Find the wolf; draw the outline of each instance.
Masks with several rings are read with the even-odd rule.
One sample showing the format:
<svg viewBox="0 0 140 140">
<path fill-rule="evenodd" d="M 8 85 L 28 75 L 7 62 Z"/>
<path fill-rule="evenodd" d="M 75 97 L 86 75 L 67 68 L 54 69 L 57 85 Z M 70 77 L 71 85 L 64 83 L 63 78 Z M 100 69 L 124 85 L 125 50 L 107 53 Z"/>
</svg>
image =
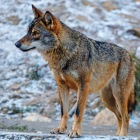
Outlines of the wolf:
<svg viewBox="0 0 140 140">
<path fill-rule="evenodd" d="M 123 136 L 127 136 L 129 124 L 129 112 L 132 111 L 133 105 L 135 100 L 134 89 L 134 65 L 128 51 L 114 44 L 105 42 L 97 41 L 87 37 L 87 36 L 75 30 L 70 28 L 62 22 L 51 13 L 47 11 L 43 13 L 33 5 L 32 6 L 33 12 L 35 17 L 29 26 L 27 34 L 22 38 L 18 41 L 15 44 L 17 48 L 24 52 L 36 49 L 37 51 L 41 53 L 44 58 L 48 63 L 51 70 L 52 74 L 56 81 L 58 88 L 58 92 L 60 101 L 61 109 L 61 120 L 59 126 L 51 131 L 52 134 L 57 133 L 61 134 L 66 133 L 68 119 L 69 97 L 69 93 L 70 89 L 75 90 L 77 94 L 77 106 L 74 115 L 74 121 L 71 129 L 68 134 L 69 138 L 77 137 L 81 137 L 81 128 L 83 116 L 88 94 L 93 93 L 99 91 L 100 96 L 102 100 L 106 107 L 110 110 L 116 115 L 118 122 L 118 127 L 116 135 Z"/>
</svg>

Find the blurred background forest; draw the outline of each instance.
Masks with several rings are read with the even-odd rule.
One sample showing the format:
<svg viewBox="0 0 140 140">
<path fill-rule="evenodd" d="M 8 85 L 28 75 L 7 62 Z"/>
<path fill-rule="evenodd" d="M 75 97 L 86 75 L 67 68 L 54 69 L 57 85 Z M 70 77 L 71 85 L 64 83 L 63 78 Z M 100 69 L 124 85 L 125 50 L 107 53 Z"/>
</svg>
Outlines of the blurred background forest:
<svg viewBox="0 0 140 140">
<path fill-rule="evenodd" d="M 15 42 L 25 35 L 29 24 L 34 18 L 31 5 L 33 4 L 44 13 L 47 9 L 63 22 L 70 27 L 81 32 L 91 38 L 95 40 L 110 42 L 118 45 L 128 50 L 133 58 L 136 67 L 135 72 L 136 78 L 135 89 L 137 105 L 133 114 L 138 117 L 140 117 L 140 0 L 71 0 L 0 0 L 0 116 L 10 118 L 24 118 L 33 112 L 37 112 L 37 113 L 52 119 L 60 119 L 60 108 L 56 82 L 55 81 L 52 76 L 48 64 L 37 51 L 22 52 L 14 46 Z M 105 107 L 101 101 L 98 93 L 88 95 L 88 98 L 86 108 L 84 113 L 84 117 L 93 119 L 94 116 Z M 76 100 L 76 95 L 73 90 L 70 93 L 70 101 L 69 114 L 73 120 L 73 117 Z"/>
</svg>

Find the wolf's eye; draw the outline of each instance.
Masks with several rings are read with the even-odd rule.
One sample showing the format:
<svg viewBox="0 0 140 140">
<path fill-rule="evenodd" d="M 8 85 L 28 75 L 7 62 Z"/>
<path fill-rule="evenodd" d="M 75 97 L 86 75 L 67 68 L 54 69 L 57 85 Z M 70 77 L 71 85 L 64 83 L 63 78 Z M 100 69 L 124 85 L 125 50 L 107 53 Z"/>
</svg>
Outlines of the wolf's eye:
<svg viewBox="0 0 140 140">
<path fill-rule="evenodd" d="M 32 33 L 32 34 L 34 38 L 38 38 L 40 36 L 39 32 L 35 31 Z"/>
<path fill-rule="evenodd" d="M 39 34 L 36 30 L 35 32 L 34 30 L 33 35 L 35 35 Z"/>
</svg>

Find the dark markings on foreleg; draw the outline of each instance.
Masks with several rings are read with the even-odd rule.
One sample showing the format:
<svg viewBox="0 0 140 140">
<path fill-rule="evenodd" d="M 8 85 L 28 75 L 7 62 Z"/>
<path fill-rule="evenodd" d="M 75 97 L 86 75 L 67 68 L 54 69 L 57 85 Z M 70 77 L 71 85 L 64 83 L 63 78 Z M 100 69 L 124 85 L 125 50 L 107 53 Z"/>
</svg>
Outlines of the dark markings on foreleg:
<svg viewBox="0 0 140 140">
<path fill-rule="evenodd" d="M 61 116 L 63 116 L 63 104 L 61 100 Z"/>
<path fill-rule="evenodd" d="M 80 112 L 79 107 L 79 105 L 77 103 L 76 113 L 75 111 L 77 118 L 79 115 L 79 110 Z"/>
</svg>

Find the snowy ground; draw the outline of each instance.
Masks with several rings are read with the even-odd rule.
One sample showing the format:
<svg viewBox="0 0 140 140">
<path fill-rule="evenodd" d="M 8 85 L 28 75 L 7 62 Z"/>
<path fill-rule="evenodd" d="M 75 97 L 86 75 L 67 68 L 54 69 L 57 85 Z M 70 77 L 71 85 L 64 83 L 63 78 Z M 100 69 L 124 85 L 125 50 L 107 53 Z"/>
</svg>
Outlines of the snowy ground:
<svg viewBox="0 0 140 140">
<path fill-rule="evenodd" d="M 15 42 L 25 35 L 27 31 L 28 25 L 34 17 L 33 16 L 31 5 L 34 4 L 38 8 L 44 12 L 47 10 L 51 11 L 53 14 L 70 27 L 79 31 L 96 40 L 112 42 L 127 49 L 127 50 L 136 52 L 136 54 L 140 59 L 140 38 L 127 32 L 133 29 L 140 30 L 140 0 L 112 0 L 115 6 L 111 5 L 107 8 L 116 7 L 115 10 L 108 10 L 102 4 L 107 0 L 91 0 L 87 1 L 77 0 L 29 0 L 0 0 L 0 116 L 8 118 L 22 118 L 32 112 L 37 112 L 55 120 L 60 119 L 60 109 L 57 91 L 57 86 L 52 76 L 47 63 L 37 51 L 32 51 L 24 53 L 15 47 Z M 23 140 L 30 139 L 34 140 L 41 139 L 58 139 L 65 140 L 70 139 L 64 135 L 54 135 L 34 133 L 12 132 L 1 132 L 0 139 L 8 140 L 9 139 L 19 139 Z M 94 105 L 100 103 L 98 94 L 95 95 L 89 95 L 84 115 L 84 117 L 92 119 L 101 108 L 102 104 Z M 138 137 L 123 137 L 103 136 L 83 135 L 80 139 L 87 140 L 95 139 L 100 140 L 104 139 L 107 140 L 136 140 Z M 130 120 L 130 129 L 139 127 L 137 125 L 140 120 L 138 116 L 132 116 Z M 70 93 L 70 109 L 76 101 L 76 95 Z M 99 132 L 104 131 L 103 127 Z M 72 118 L 69 120 L 73 120 L 73 116 Z"/>
<path fill-rule="evenodd" d="M 27 31 L 28 24 L 32 21 L 33 17 L 32 9 L 30 4 L 33 4 L 38 8 L 44 12 L 49 9 L 53 14 L 70 27 L 80 31 L 90 37 L 96 40 L 106 41 L 114 43 L 120 46 L 125 48 L 130 51 L 136 51 L 137 56 L 140 57 L 140 39 L 132 34 L 128 34 L 127 31 L 132 29 L 136 27 L 140 28 L 140 2 L 136 2 L 133 0 L 116 0 L 112 1 L 118 6 L 118 9 L 108 11 L 101 5 L 106 0 L 90 0 L 91 3 L 87 5 L 80 0 L 66 0 L 68 1 L 60 0 L 19 0 L 0 0 L 0 104 L 1 116 L 6 117 L 12 116 L 13 117 L 26 116 L 30 112 L 37 112 L 52 118 L 56 118 L 60 117 L 60 109 L 57 94 L 55 81 L 52 77 L 49 67 L 46 65 L 47 63 L 37 51 L 32 51 L 24 53 L 15 47 L 15 42 L 25 35 Z M 90 117 L 95 115 L 99 110 L 98 106 L 93 109 L 92 106 L 98 99 L 98 96 L 95 101 L 93 95 L 89 95 L 87 107 L 85 111 L 85 115 Z M 77 100 L 75 95 L 70 95 L 73 97 L 72 103 Z"/>
<path fill-rule="evenodd" d="M 30 140 L 28 139 L 33 140 L 53 140 L 51 139 L 56 140 L 69 140 L 71 139 L 67 137 L 69 136 L 61 135 L 55 135 L 47 134 L 45 135 L 33 133 L 32 134 L 30 133 L 19 133 L 19 132 L 17 133 L 13 132 L 15 133 L 10 133 L 2 132 L 0 138 L 0 139 L 7 140 L 15 138 L 13 139 L 16 140 Z M 126 140 L 136 140 L 139 138 L 137 137 L 125 137 L 109 136 L 95 136 L 89 135 L 85 135 L 80 138 L 74 138 L 71 140 L 94 140 L 92 139 L 97 140 L 123 140 L 121 139 Z"/>
</svg>

